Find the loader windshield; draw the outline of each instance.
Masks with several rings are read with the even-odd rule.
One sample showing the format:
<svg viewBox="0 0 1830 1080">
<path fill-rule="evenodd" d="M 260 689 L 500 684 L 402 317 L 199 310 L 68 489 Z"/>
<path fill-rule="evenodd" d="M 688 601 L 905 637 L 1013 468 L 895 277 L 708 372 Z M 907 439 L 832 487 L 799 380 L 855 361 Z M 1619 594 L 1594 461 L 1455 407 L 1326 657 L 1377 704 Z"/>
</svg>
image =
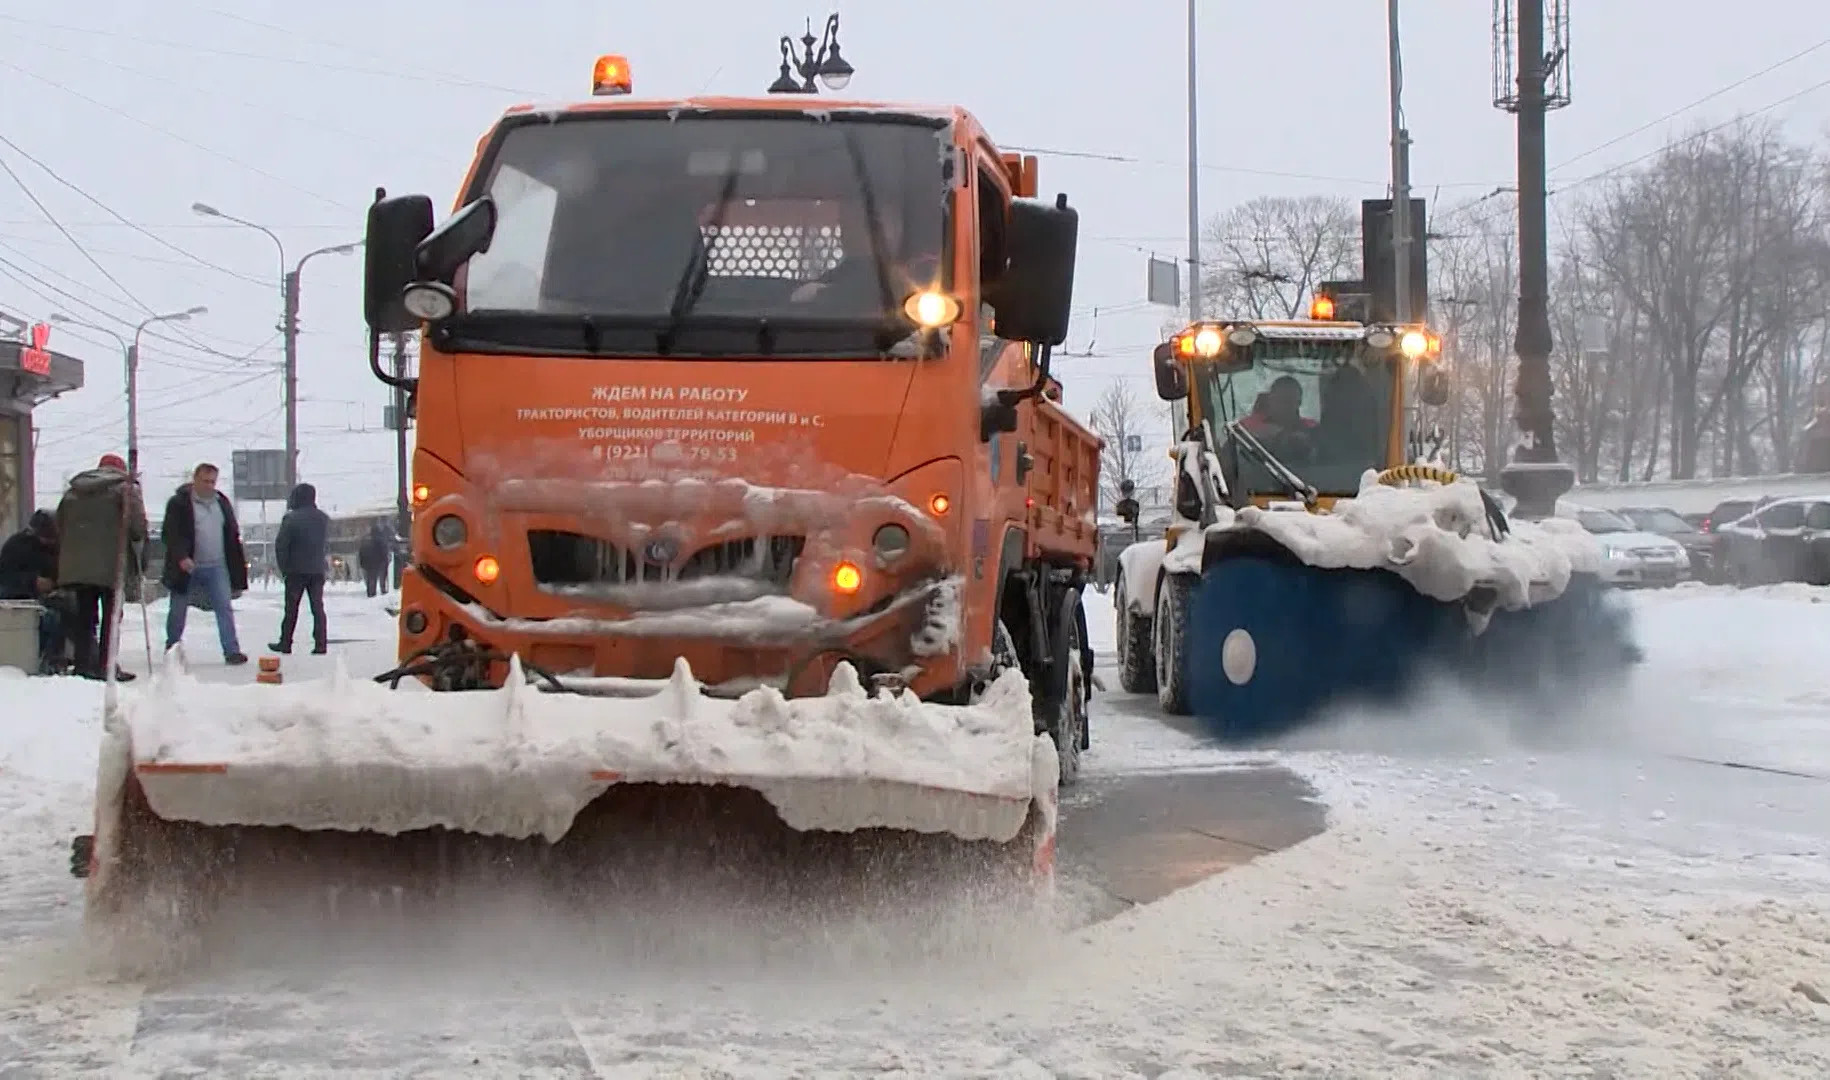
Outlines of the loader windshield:
<svg viewBox="0 0 1830 1080">
<path fill-rule="evenodd" d="M 1391 424 L 1391 398 L 1395 376 L 1389 354 L 1376 353 L 1357 341 L 1283 340 L 1263 337 L 1249 348 L 1250 366 L 1238 371 L 1222 372 L 1217 365 L 1198 365 L 1193 374 L 1204 417 L 1213 418 L 1223 460 L 1239 470 L 1237 486 L 1249 495 L 1286 495 L 1288 488 L 1251 454 L 1239 454 L 1222 426 L 1237 419 L 1282 462 L 1323 495 L 1356 495 L 1364 471 L 1385 468 Z"/>
<path fill-rule="evenodd" d="M 448 324 L 456 346 L 474 351 L 703 356 L 874 356 L 913 328 L 901 321 L 904 302 L 917 290 L 948 286 L 946 132 L 905 117 L 848 118 L 713 112 L 675 115 L 587 113 L 506 122 L 487 152 L 469 197 L 493 196 L 500 217 L 490 248 L 468 264 L 463 313 Z"/>
</svg>

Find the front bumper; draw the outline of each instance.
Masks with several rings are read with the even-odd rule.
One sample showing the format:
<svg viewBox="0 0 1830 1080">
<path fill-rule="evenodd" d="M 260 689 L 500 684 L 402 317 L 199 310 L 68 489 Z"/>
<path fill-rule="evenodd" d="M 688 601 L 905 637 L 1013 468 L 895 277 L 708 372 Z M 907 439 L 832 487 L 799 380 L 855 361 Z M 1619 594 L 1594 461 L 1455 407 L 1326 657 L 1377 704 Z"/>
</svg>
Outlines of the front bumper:
<svg viewBox="0 0 1830 1080">
<path fill-rule="evenodd" d="M 404 574 L 401 597 L 401 659 L 456 633 L 557 676 L 568 689 L 617 696 L 650 693 L 673 674 L 677 659 L 684 659 L 708 692 L 727 696 L 770 685 L 793 697 L 824 693 L 833 670 L 842 661 L 850 661 L 864 679 L 891 673 L 922 697 L 959 685 L 965 677 L 958 650 L 962 578 L 946 577 L 919 582 L 877 602 L 868 612 L 845 618 L 823 617 L 812 607 L 782 595 L 744 602 L 618 614 L 579 613 L 548 619 L 502 617 L 444 587 L 435 576 L 416 568 Z M 499 684 L 508 672 L 499 664 L 491 679 Z"/>
</svg>

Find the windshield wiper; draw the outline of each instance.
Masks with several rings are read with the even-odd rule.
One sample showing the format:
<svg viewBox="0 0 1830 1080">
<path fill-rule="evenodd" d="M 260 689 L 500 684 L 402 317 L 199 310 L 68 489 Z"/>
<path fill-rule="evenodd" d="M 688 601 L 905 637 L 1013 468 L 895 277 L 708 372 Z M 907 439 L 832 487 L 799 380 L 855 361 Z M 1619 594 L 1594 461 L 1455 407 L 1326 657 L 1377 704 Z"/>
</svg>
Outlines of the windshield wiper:
<svg viewBox="0 0 1830 1080">
<path fill-rule="evenodd" d="M 670 305 L 667 324 L 657 333 L 657 351 L 664 355 L 670 352 L 678 331 L 703 294 L 709 279 L 711 267 L 711 247 L 720 237 L 728 210 L 733 201 L 740 173 L 734 162 L 724 175 L 712 217 L 704 229 L 675 288 Z"/>
<path fill-rule="evenodd" d="M 875 275 L 880 292 L 881 301 L 886 312 L 895 310 L 895 299 L 886 264 L 887 254 L 884 250 L 882 232 L 878 217 L 876 197 L 873 184 L 866 169 L 853 132 L 847 129 L 843 136 L 845 145 L 854 176 L 857 181 L 872 250 Z"/>
<path fill-rule="evenodd" d="M 1282 462 L 1237 419 L 1226 424 L 1226 430 L 1236 443 L 1247 450 L 1290 494 L 1302 500 L 1306 508 L 1312 510 L 1318 505 L 1319 497 L 1318 491 Z"/>
</svg>

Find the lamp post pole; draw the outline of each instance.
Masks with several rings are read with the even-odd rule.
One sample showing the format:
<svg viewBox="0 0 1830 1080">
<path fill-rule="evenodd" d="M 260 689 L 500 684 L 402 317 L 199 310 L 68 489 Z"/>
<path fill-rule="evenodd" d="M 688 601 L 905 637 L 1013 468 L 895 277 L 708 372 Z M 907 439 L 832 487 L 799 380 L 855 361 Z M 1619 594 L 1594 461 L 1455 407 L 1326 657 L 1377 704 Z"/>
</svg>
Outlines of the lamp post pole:
<svg viewBox="0 0 1830 1080">
<path fill-rule="evenodd" d="M 311 258 L 324 254 L 348 254 L 361 246 L 361 241 L 327 246 L 309 252 L 289 267 L 283 242 L 273 230 L 257 223 L 228 214 L 208 204 L 197 202 L 192 205 L 193 212 L 206 217 L 213 217 L 262 232 L 274 241 L 279 255 L 282 316 L 279 328 L 284 339 L 284 391 L 286 484 L 289 489 L 298 483 L 298 343 L 302 269 Z"/>
</svg>

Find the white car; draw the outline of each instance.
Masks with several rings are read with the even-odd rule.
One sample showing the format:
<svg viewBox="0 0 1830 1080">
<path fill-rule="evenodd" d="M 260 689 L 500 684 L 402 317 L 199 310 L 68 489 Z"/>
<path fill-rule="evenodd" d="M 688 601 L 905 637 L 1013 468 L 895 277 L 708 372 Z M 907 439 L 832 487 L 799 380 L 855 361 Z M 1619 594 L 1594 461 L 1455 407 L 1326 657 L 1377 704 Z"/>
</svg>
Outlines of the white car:
<svg viewBox="0 0 1830 1080">
<path fill-rule="evenodd" d="M 1560 503 L 1557 512 L 1560 517 L 1576 520 L 1602 543 L 1603 559 L 1600 576 L 1603 583 L 1624 587 L 1649 586 L 1668 587 L 1691 577 L 1689 556 L 1683 545 L 1667 537 L 1637 529 L 1633 522 L 1607 509 Z"/>
</svg>

